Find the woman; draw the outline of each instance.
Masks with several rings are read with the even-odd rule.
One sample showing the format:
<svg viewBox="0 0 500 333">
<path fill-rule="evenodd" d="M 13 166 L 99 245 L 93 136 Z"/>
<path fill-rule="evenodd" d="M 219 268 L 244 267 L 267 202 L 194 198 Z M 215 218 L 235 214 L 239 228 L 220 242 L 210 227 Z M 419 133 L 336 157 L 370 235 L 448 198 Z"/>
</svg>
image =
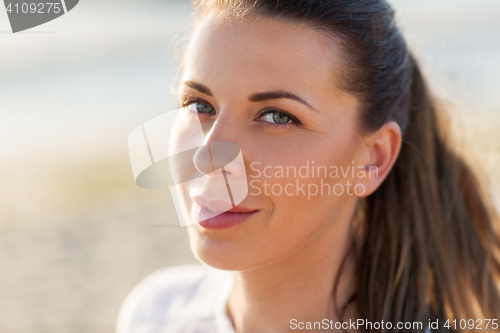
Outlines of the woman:
<svg viewBox="0 0 500 333">
<path fill-rule="evenodd" d="M 230 210 L 208 194 L 193 197 L 193 207 L 183 201 L 184 211 L 197 224 L 189 230 L 192 249 L 199 260 L 206 264 L 158 270 L 147 278 L 127 297 L 120 314 L 117 332 L 285 332 L 298 330 L 358 332 L 497 331 L 500 315 L 498 237 L 494 229 L 497 220 L 493 207 L 466 162 L 454 149 L 447 135 L 447 125 L 433 100 L 415 58 L 409 53 L 404 39 L 394 22 L 393 11 L 383 0 L 334 1 L 330 0 L 205 0 L 198 3 L 199 20 L 184 59 L 178 99 L 186 114 L 197 114 L 205 134 L 204 146 L 228 141 L 240 147 L 245 165 L 228 165 L 217 173 L 227 184 L 244 170 L 248 181 L 248 195 Z M 193 159 L 200 171 L 208 161 Z"/>
</svg>

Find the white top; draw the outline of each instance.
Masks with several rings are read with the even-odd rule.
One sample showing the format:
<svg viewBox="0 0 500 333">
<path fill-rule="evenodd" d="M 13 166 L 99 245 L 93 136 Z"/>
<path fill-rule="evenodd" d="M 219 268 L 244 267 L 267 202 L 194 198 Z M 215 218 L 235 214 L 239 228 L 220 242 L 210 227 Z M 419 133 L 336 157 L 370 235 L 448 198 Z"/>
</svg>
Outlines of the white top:
<svg viewBox="0 0 500 333">
<path fill-rule="evenodd" d="M 232 272 L 219 270 L 201 264 L 195 264 L 168 268 L 163 268 L 154 272 L 141 281 L 128 295 L 121 307 L 117 323 L 117 333 L 236 333 L 226 313 L 226 305 L 233 283 Z"/>
<path fill-rule="evenodd" d="M 200 264 L 194 264 L 168 268 L 163 268 L 154 272 L 141 281 L 128 295 L 121 307 L 117 323 L 117 333 L 236 333 L 226 313 L 226 304 L 234 282 L 231 272 L 216 269 Z"/>
</svg>

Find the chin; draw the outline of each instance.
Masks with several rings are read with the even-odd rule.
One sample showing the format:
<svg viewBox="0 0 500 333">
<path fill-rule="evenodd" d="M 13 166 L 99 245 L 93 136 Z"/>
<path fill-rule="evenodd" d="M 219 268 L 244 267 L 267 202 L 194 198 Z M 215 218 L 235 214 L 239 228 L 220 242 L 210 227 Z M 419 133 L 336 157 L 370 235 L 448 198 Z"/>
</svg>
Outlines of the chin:
<svg viewBox="0 0 500 333">
<path fill-rule="evenodd" d="M 202 262 L 212 267 L 223 270 L 237 271 L 246 270 L 261 265 L 258 254 L 254 252 L 257 250 L 246 241 L 228 240 L 217 239 L 201 233 L 194 228 L 189 230 L 191 248 L 196 258 Z"/>
</svg>

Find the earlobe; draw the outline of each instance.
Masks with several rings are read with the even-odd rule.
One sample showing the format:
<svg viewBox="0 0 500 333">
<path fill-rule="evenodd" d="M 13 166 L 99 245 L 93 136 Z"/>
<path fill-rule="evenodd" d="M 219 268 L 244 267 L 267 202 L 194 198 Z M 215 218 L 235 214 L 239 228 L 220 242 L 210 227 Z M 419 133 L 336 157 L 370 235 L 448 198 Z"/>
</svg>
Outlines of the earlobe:
<svg viewBox="0 0 500 333">
<path fill-rule="evenodd" d="M 371 135 L 367 142 L 367 152 L 369 156 L 369 163 L 364 166 L 365 177 L 358 179 L 358 184 L 361 184 L 365 190 L 363 197 L 370 195 L 380 186 L 391 170 L 400 152 L 402 141 L 402 134 L 399 126 L 395 121 L 390 121 L 377 131 Z"/>
</svg>

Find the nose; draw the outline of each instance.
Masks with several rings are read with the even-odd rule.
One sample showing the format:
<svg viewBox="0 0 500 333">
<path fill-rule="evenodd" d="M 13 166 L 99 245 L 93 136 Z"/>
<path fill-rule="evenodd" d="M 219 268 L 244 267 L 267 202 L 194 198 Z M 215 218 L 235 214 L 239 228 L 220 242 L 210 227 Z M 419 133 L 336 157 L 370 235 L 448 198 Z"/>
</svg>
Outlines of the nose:
<svg viewBox="0 0 500 333">
<path fill-rule="evenodd" d="M 241 153 L 239 146 L 237 144 L 229 142 L 211 142 L 198 148 L 196 152 L 193 156 L 193 162 L 197 170 L 208 177 L 222 177 L 224 172 L 226 177 L 233 179 L 240 177 L 243 173 L 244 164 L 242 158 L 238 158 Z"/>
<path fill-rule="evenodd" d="M 211 129 L 208 133 L 202 146 L 199 147 L 193 157 L 193 162 L 197 170 L 208 177 L 218 177 L 225 176 L 230 179 L 235 179 L 244 174 L 244 165 L 242 157 L 240 148 L 231 138 L 229 131 L 223 129 L 222 123 L 216 121 Z"/>
</svg>

